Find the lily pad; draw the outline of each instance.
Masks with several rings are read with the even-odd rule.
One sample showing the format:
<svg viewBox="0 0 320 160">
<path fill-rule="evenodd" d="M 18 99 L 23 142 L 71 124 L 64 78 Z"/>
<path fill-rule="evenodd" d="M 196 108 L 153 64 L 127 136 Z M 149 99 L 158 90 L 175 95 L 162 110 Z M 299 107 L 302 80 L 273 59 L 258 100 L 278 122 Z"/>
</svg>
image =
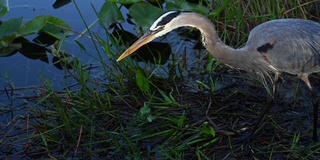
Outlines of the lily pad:
<svg viewBox="0 0 320 160">
<path fill-rule="evenodd" d="M 101 20 L 109 25 L 110 25 L 115 22 L 116 22 L 120 23 L 124 21 L 124 19 L 122 15 L 120 10 L 116 4 L 116 3 L 106 1 L 102 7 L 99 13 L 99 16 Z"/>
<path fill-rule="evenodd" d="M 60 40 L 61 39 L 67 36 L 73 35 L 72 34 L 72 33 L 69 25 L 64 21 L 58 18 L 50 16 L 39 16 L 27 22 L 22 26 L 19 28 L 18 32 L 17 37 L 20 37 L 38 33 L 43 32 L 48 34 Z"/>
<path fill-rule="evenodd" d="M 142 27 L 143 30 L 149 29 L 149 27 L 153 24 L 155 20 L 163 14 L 163 10 L 161 8 L 157 7 L 154 6 L 149 3 L 145 2 L 140 2 L 132 5 L 129 9 L 129 13 L 138 25 Z"/>
<path fill-rule="evenodd" d="M 115 2 L 121 4 L 132 4 L 143 1 L 141 0 L 109 0 L 109 2 Z"/>
<path fill-rule="evenodd" d="M 74 33 L 70 31 L 72 30 L 71 29 L 70 26 L 64 21 L 58 18 L 50 16 L 48 16 L 46 20 L 46 21 L 45 25 L 41 31 L 42 32 L 46 33 L 60 40 L 68 36 L 70 36 Z"/>
<path fill-rule="evenodd" d="M 15 34 L 19 28 L 21 24 L 22 20 L 22 18 L 14 18 L 9 20 L 4 22 L 4 23 L 0 25 L 0 36 L 1 40 L 2 38 L 11 36 Z"/>
<path fill-rule="evenodd" d="M 204 14 L 209 14 L 210 10 L 208 7 L 201 5 L 200 5 L 196 3 L 187 2 L 183 0 L 169 0 L 167 1 L 166 2 L 166 9 L 169 10 L 176 10 L 191 11 Z"/>
<path fill-rule="evenodd" d="M 22 26 L 19 28 L 18 32 L 17 37 L 20 37 L 29 35 L 37 33 L 44 27 L 46 21 L 48 16 L 39 16 L 27 22 Z"/>
</svg>

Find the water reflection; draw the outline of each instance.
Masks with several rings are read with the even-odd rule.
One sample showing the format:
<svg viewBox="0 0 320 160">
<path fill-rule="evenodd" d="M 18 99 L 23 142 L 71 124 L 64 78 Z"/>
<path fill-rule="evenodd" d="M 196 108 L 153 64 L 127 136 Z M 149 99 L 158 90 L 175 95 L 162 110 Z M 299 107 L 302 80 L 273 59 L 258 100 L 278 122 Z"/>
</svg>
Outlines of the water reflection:
<svg viewBox="0 0 320 160">
<path fill-rule="evenodd" d="M 0 102 L 1 116 L 0 120 L 2 124 L 10 123 L 14 116 L 21 115 L 25 115 L 28 111 L 28 107 L 32 107 L 32 103 L 27 98 L 31 96 L 38 96 L 40 93 L 39 89 L 41 89 L 41 78 L 46 79 L 51 83 L 53 88 L 59 90 L 63 89 L 66 85 L 73 83 L 73 80 L 65 78 L 65 71 L 61 69 L 60 59 L 58 59 L 47 53 L 55 50 L 50 45 L 56 41 L 41 34 L 39 35 L 32 35 L 17 39 L 12 43 L 10 47 L 3 51 L 0 60 Z M 9 12 L 0 20 L 4 22 L 10 19 L 23 17 L 22 20 L 22 24 L 40 15 L 48 15 L 59 18 L 67 22 L 73 30 L 80 32 L 86 28 L 75 6 L 71 3 L 65 3 L 57 4 L 58 0 L 54 5 L 52 1 L 32 0 L 17 0 L 9 2 Z M 93 47 L 91 39 L 83 38 L 78 39 L 79 43 L 86 44 L 86 52 L 84 51 L 72 40 L 76 35 L 66 38 L 61 49 L 61 50 L 66 51 L 75 57 L 80 58 L 83 63 L 92 62 L 92 57 L 88 54 L 95 54 L 97 49 Z M 98 9 L 102 6 L 105 1 L 103 0 L 93 0 L 91 1 L 78 1 L 77 4 L 83 15 L 84 20 L 88 23 L 92 23 L 97 17 L 93 9 L 91 9 L 91 5 Z M 95 34 L 99 34 L 103 39 L 105 32 L 99 25 L 96 25 L 91 29 Z M 27 101 L 29 105 L 25 105 Z M 7 112 L 3 109 L 9 110 Z"/>
<path fill-rule="evenodd" d="M 57 9 L 71 2 L 71 0 L 56 0 L 54 4 L 53 3 L 53 8 L 56 9 Z"/>
<path fill-rule="evenodd" d="M 33 35 L 25 37 L 24 43 L 25 48 L 13 56 L 8 56 L 16 53 L 8 51 L 10 54 L 0 58 L 0 86 L 5 86 L 7 83 L 5 78 L 4 80 L 5 73 L 7 73 L 10 81 L 12 83 L 17 87 L 39 85 L 39 79 L 40 75 L 57 82 L 55 87 L 59 88 L 59 85 L 63 86 L 63 80 L 56 79 L 56 77 L 61 77 L 65 73 L 51 63 L 53 57 L 49 54 L 42 54 L 45 53 L 44 49 L 31 42 L 35 39 L 40 39 L 44 35 Z M 5 16 L 1 18 L 1 21 L 6 21 L 10 19 L 23 17 L 23 21 L 22 24 L 40 15 L 50 15 L 61 19 L 67 22 L 73 30 L 80 32 L 86 28 L 77 11 L 73 3 L 68 3 L 68 1 L 56 1 L 53 5 L 51 1 L 27 0 L 29 1 L 21 0 L 16 0 L 14 1 L 10 1 L 9 6 L 9 13 Z M 105 1 L 103 0 L 95 0 L 93 1 L 77 1 L 77 4 L 84 17 L 84 20 L 88 23 L 92 23 L 97 17 L 93 9 L 87 9 L 91 5 L 98 9 L 102 6 Z M 66 40 L 62 49 L 81 59 L 85 62 L 92 59 L 88 54 L 81 50 L 72 40 L 74 36 Z M 88 53 L 95 53 L 96 51 L 92 44 L 91 40 L 86 38 L 82 38 L 78 40 L 83 44 L 87 44 L 86 48 Z M 92 29 L 93 32 L 102 36 L 104 32 L 99 25 L 95 25 Z M 23 46 L 14 45 L 10 49 L 14 50 Z M 30 53 L 26 54 L 27 52 L 40 53 L 31 55 Z M 49 40 L 47 37 L 43 39 Z M 33 51 L 29 50 L 33 48 Z"/>
</svg>

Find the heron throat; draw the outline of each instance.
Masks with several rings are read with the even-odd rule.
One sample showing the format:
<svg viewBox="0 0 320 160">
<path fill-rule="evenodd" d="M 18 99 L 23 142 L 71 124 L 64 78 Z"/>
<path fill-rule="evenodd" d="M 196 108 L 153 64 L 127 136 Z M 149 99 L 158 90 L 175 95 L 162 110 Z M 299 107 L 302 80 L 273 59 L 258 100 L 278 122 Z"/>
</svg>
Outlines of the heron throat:
<svg viewBox="0 0 320 160">
<path fill-rule="evenodd" d="M 249 47 L 245 46 L 241 48 L 237 49 L 231 47 L 222 42 L 222 40 L 218 37 L 217 33 L 213 24 L 210 20 L 203 16 L 199 15 L 200 16 L 198 22 L 202 23 L 193 24 L 200 30 L 202 37 L 202 42 L 207 51 L 214 57 L 220 61 L 224 64 L 232 68 L 243 70 L 256 73 L 261 76 L 264 80 L 269 79 L 272 81 L 272 74 L 278 71 L 273 67 L 259 54 L 250 50 Z"/>
</svg>

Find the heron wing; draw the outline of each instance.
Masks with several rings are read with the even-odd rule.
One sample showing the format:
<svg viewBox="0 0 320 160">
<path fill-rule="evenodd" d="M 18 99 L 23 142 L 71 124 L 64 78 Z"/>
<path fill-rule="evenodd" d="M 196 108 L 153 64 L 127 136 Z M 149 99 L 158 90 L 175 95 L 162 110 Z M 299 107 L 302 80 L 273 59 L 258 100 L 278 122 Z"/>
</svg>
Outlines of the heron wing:
<svg viewBox="0 0 320 160">
<path fill-rule="evenodd" d="M 260 54 L 265 60 L 279 71 L 287 72 L 293 74 L 307 74 L 320 71 L 320 24 L 312 21 L 307 20 L 295 19 L 283 19 L 279 20 L 275 20 L 264 23 L 260 25 L 253 29 L 249 36 L 246 46 L 250 48 L 255 54 Z"/>
</svg>

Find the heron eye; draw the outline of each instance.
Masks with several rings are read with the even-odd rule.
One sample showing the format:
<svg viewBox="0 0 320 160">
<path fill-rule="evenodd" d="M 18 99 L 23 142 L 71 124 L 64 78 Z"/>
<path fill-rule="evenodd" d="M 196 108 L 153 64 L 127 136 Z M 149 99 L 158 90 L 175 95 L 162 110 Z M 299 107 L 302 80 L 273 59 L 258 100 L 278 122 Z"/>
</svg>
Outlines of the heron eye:
<svg viewBox="0 0 320 160">
<path fill-rule="evenodd" d="M 158 32 L 164 29 L 164 26 L 159 26 L 153 29 L 151 30 L 154 32 Z"/>
</svg>

